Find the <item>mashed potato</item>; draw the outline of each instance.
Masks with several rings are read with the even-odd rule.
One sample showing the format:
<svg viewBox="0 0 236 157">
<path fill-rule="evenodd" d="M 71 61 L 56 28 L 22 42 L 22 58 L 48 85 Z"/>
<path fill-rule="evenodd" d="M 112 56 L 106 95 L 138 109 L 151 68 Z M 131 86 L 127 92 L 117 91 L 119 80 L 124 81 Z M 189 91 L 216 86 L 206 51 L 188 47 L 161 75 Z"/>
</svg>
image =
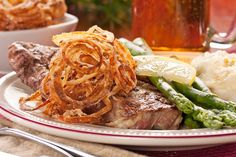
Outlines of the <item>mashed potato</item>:
<svg viewBox="0 0 236 157">
<path fill-rule="evenodd" d="M 223 51 L 218 51 L 214 53 L 206 53 L 196 58 L 192 61 L 192 65 L 196 68 L 197 72 L 197 74 L 205 83 L 212 91 L 212 92 L 216 94 L 220 97 L 226 100 L 230 100 L 236 102 L 236 54 L 228 54 L 227 52 Z"/>
</svg>

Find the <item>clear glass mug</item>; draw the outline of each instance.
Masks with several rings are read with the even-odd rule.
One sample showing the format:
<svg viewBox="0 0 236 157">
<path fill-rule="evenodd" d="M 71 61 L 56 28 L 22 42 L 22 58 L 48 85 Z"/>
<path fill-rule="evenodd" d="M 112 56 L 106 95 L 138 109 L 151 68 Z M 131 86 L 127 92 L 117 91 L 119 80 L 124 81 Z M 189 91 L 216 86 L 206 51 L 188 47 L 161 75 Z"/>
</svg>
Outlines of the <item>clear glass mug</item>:
<svg viewBox="0 0 236 157">
<path fill-rule="evenodd" d="M 209 43 L 213 41 L 221 43 L 229 43 L 235 41 L 236 31 L 236 15 L 231 27 L 227 35 L 222 37 L 212 28 L 210 26 L 210 0 L 133 0 L 132 5 L 132 37 L 143 37 L 154 50 L 187 51 L 207 51 L 209 48 Z"/>
</svg>

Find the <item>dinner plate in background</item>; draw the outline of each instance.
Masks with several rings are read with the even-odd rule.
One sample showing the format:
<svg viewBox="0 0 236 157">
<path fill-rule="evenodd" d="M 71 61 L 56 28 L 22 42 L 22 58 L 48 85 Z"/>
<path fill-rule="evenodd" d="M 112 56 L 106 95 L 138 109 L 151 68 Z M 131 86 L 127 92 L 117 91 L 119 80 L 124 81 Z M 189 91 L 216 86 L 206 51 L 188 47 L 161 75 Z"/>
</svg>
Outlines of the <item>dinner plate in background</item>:
<svg viewBox="0 0 236 157">
<path fill-rule="evenodd" d="M 57 136 L 85 141 L 92 142 L 122 146 L 131 149 L 148 150 L 152 151 L 161 150 L 182 150 L 202 148 L 217 145 L 229 143 L 236 142 L 236 128 L 232 128 L 216 130 L 208 129 L 199 129 L 177 130 L 146 130 L 124 129 L 114 128 L 96 125 L 86 124 L 70 124 L 56 121 L 48 117 L 43 116 L 40 112 L 25 112 L 19 109 L 19 98 L 27 96 L 33 92 L 30 88 L 23 84 L 14 72 L 4 75 L 0 80 L 0 114 L 13 121 L 18 124 L 46 133 Z"/>
<path fill-rule="evenodd" d="M 0 73 L 7 73 L 11 71 L 12 71 L 8 63 L 8 48 L 10 44 L 16 41 L 21 41 L 34 42 L 39 44 L 48 45 L 53 45 L 52 41 L 51 40 L 53 35 L 62 33 L 63 32 L 69 32 L 75 30 L 76 27 L 78 22 L 78 18 L 72 15 L 67 13 L 64 17 L 56 20 L 57 24 L 52 25 L 45 27 L 40 28 L 23 30 L 7 31 L 0 31 Z"/>
</svg>

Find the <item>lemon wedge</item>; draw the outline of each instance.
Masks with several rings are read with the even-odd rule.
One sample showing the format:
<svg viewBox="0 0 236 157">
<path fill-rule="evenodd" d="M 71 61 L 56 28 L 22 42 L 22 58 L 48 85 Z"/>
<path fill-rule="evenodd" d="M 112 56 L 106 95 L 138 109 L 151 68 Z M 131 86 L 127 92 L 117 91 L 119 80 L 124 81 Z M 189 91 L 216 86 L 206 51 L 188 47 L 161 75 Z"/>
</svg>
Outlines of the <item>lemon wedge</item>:
<svg viewBox="0 0 236 157">
<path fill-rule="evenodd" d="M 191 65 L 181 61 L 172 58 L 159 56 L 155 55 L 146 55 L 144 56 L 137 56 L 133 57 L 137 64 L 136 70 L 136 74 L 142 76 L 156 76 L 163 77 L 168 80 L 171 81 L 175 81 L 180 83 L 187 84 L 191 85 L 195 79 L 196 75 L 196 69 Z"/>
</svg>

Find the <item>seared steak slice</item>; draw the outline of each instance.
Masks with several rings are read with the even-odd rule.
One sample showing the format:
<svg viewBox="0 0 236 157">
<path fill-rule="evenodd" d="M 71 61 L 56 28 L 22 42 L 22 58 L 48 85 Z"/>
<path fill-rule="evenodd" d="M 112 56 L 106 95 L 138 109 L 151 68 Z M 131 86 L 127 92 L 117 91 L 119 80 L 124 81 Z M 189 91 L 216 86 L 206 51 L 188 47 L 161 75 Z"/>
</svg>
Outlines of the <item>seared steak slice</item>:
<svg viewBox="0 0 236 157">
<path fill-rule="evenodd" d="M 160 129 L 177 129 L 182 119 L 181 112 L 175 108 L 175 105 L 169 102 L 161 93 L 157 91 L 155 87 L 147 83 L 141 82 L 143 81 L 138 81 L 136 88 L 127 95 L 121 94 L 116 95 L 112 99 L 113 108 L 104 118 L 108 126 L 116 127 L 121 128 L 146 129 L 153 129 L 151 128 Z"/>
<path fill-rule="evenodd" d="M 122 93 L 116 94 L 118 95 L 112 97 L 111 99 L 113 106 L 112 110 L 103 117 L 105 124 L 112 127 L 122 128 L 145 129 L 177 129 L 182 119 L 182 115 L 180 111 L 171 103 L 153 86 L 151 84 L 138 81 L 137 87 L 127 95 Z M 9 49 L 9 62 L 13 69 L 24 83 L 35 90 L 39 89 L 39 86 L 42 80 L 48 72 L 48 66 L 51 59 L 58 51 L 58 48 L 44 46 L 32 43 L 16 42 L 11 45 Z"/>
<path fill-rule="evenodd" d="M 9 48 L 9 55 L 8 53 L 9 59 L 9 63 L 14 71 L 16 72 L 18 76 L 22 81 L 22 82 L 35 90 L 39 89 L 40 84 L 42 80 L 46 75 L 48 72 L 48 66 L 51 59 L 59 49 L 54 47 L 44 46 L 37 44 L 26 42 L 16 42 L 12 44 L 11 44 Z"/>
</svg>

